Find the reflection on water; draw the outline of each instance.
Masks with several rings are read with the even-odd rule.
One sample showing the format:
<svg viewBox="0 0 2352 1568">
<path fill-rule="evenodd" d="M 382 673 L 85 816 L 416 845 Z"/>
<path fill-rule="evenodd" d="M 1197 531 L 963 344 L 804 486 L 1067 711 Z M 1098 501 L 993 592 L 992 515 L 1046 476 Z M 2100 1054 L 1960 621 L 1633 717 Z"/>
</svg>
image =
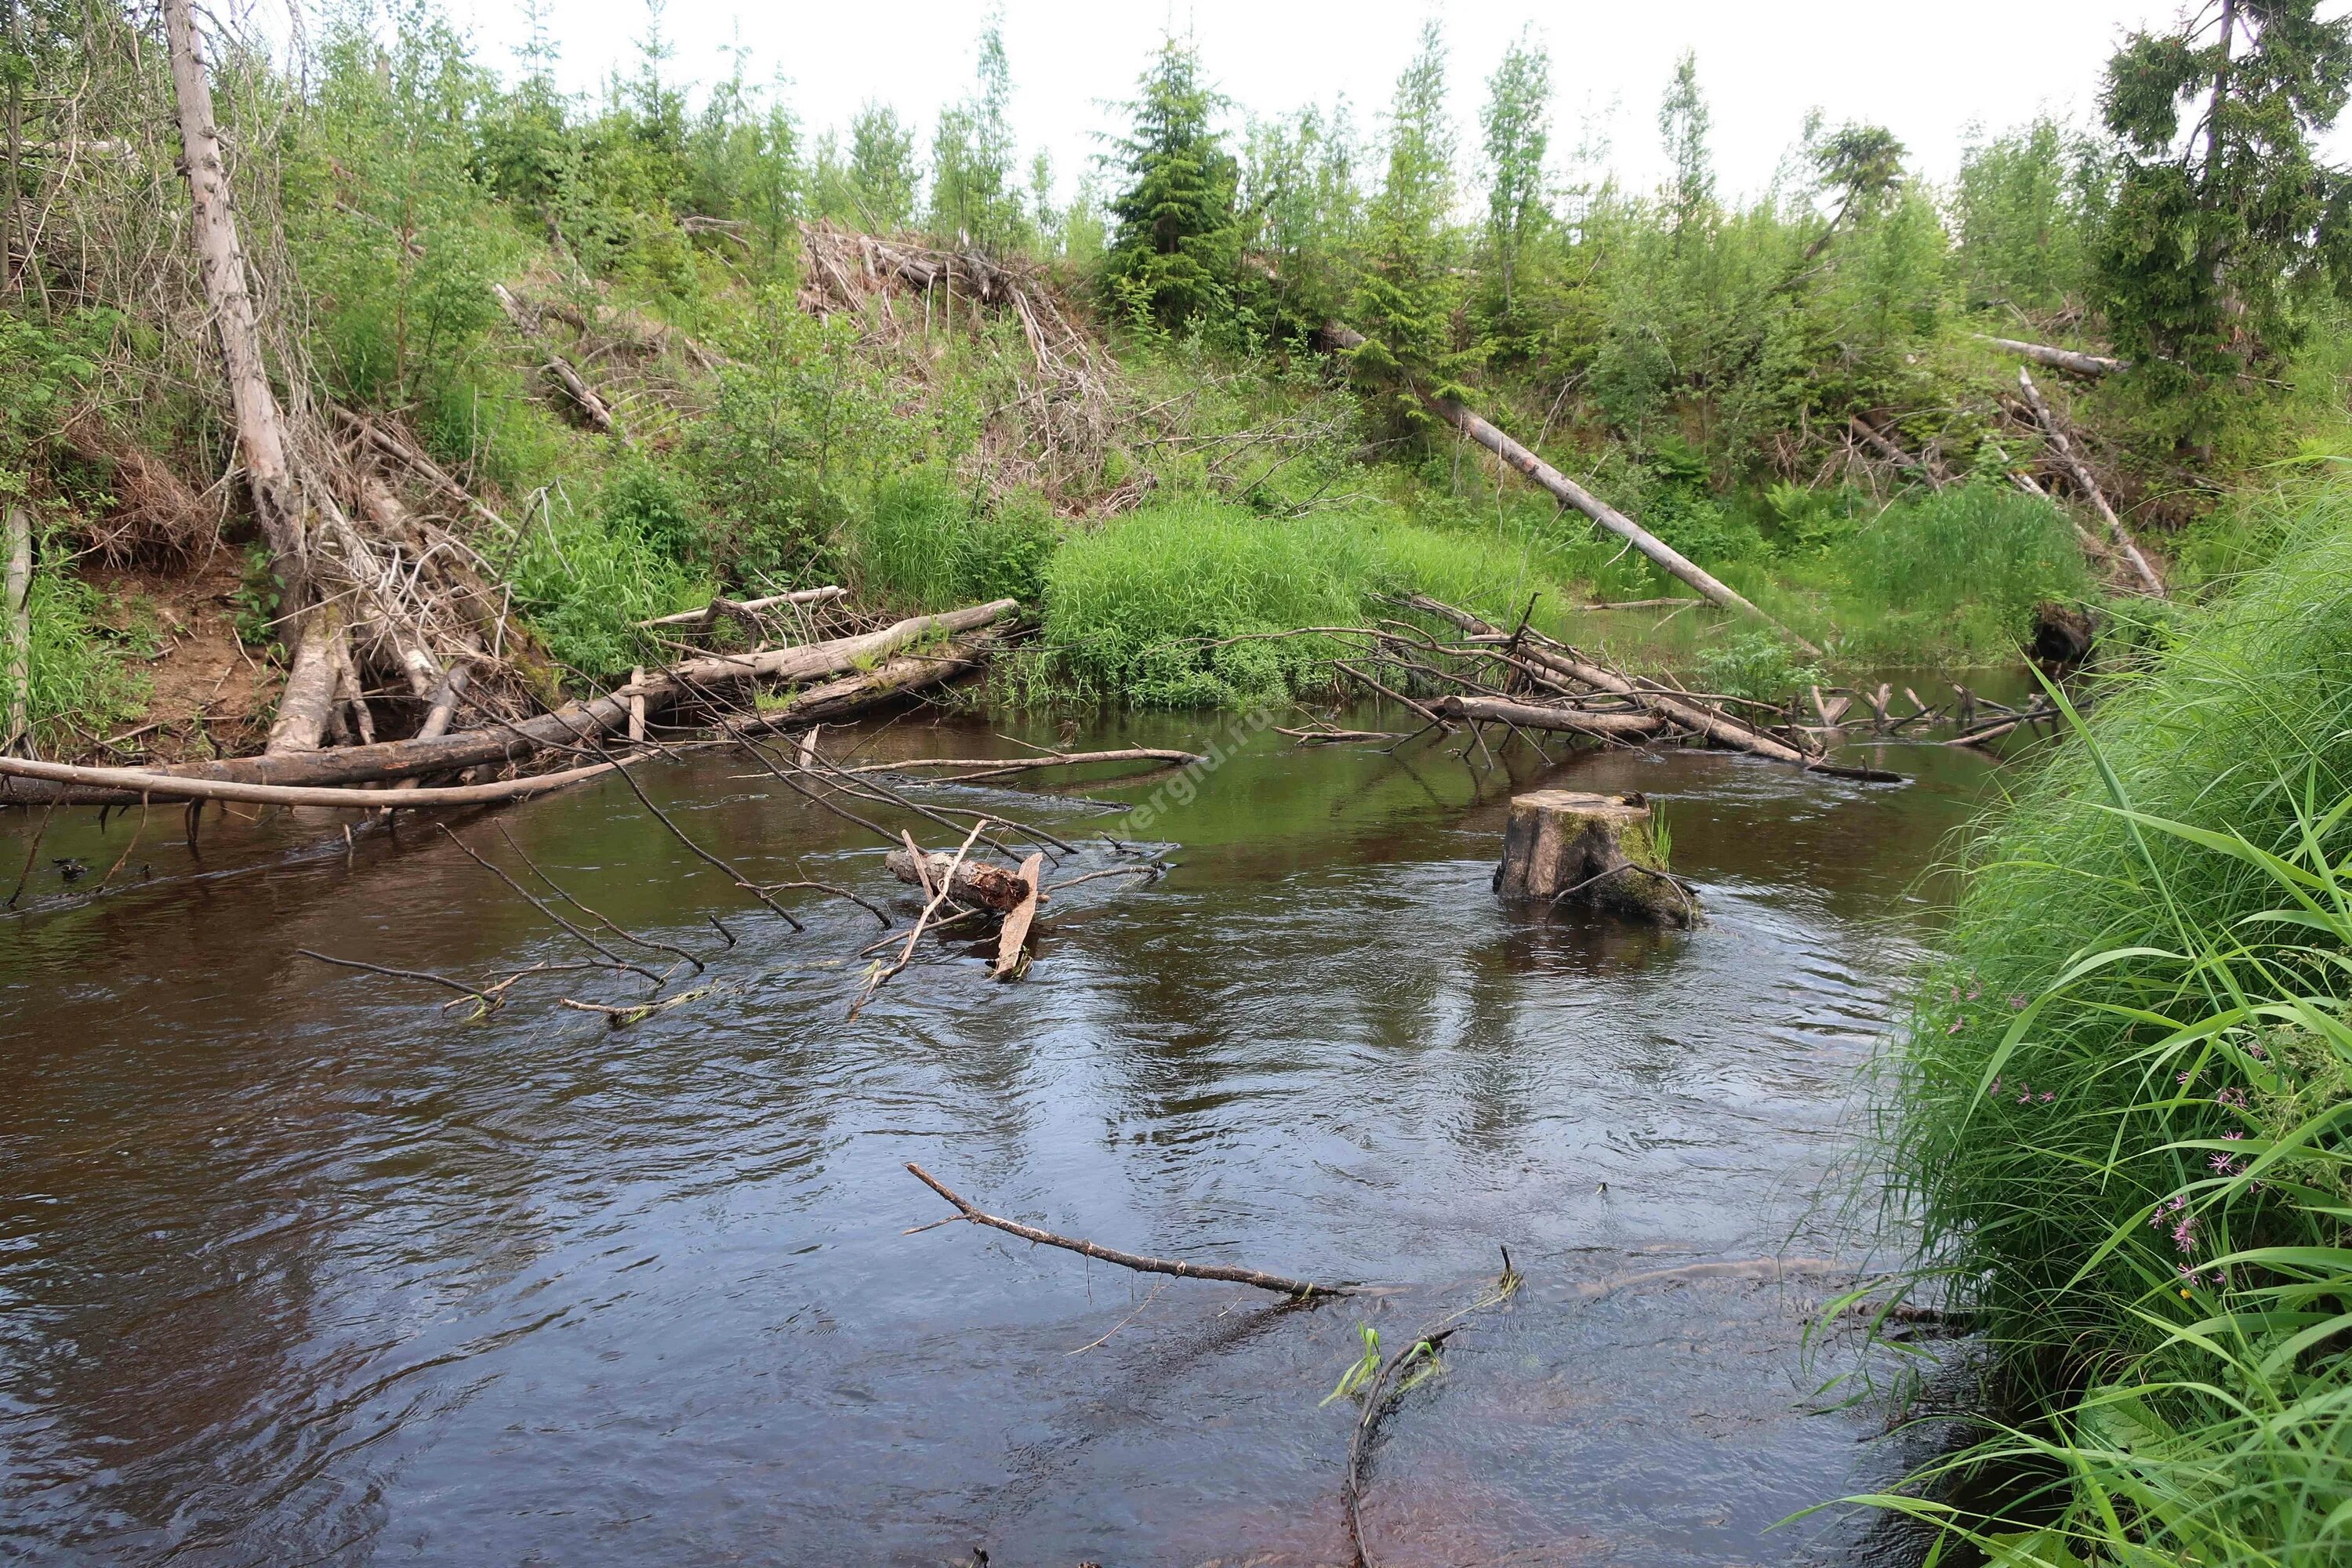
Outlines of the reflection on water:
<svg viewBox="0 0 2352 1568">
<path fill-rule="evenodd" d="M 1511 778 L 1449 751 L 1301 751 L 1267 733 L 1150 826 L 1180 865 L 1158 885 L 1094 882 L 1056 900 L 1030 978 L 996 986 L 965 947 L 931 949 L 848 1024 L 872 920 L 845 903 L 810 904 L 803 936 L 753 908 L 610 787 L 551 796 L 497 819 L 577 897 L 633 931 L 708 952 L 716 912 L 741 940 L 713 962 L 711 995 L 621 1031 L 553 999 L 627 1000 L 635 983 L 564 973 L 470 1026 L 430 986 L 310 964 L 297 947 L 477 977 L 577 953 L 425 823 L 344 841 L 315 822 L 208 820 L 196 859 L 177 811 L 151 818 L 116 892 L 71 907 L 49 858 L 112 863 L 136 822 L 56 824 L 27 895 L 43 911 L 0 926 L 0 1142 L 10 1177 L 0 1208 L 0 1549 L 60 1563 L 947 1563 L 983 1545 L 996 1565 L 1344 1561 L 1336 1493 L 1352 1410 L 1319 1405 L 1371 1321 L 1391 1338 L 1475 1297 L 1507 1245 L 1531 1286 L 1453 1342 L 1444 1377 L 1409 1394 L 1378 1455 L 1365 1520 L 1385 1563 L 1834 1561 L 1863 1528 L 1832 1514 L 1766 1532 L 1792 1510 L 1897 1474 L 1871 1410 L 1812 1415 L 1801 1318 L 1835 1278 L 1669 1279 L 1603 1295 L 1592 1284 L 1704 1258 L 1859 1258 L 1814 1197 L 1864 1062 L 1930 910 L 1921 876 L 1984 776 L 1976 759 L 1917 747 L 1885 753 L 1923 777 L 1904 790 L 1841 784 L 1723 755 L 1610 753 L 1542 771 L 1514 747 Z M 1674 936 L 1505 912 L 1486 891 L 1507 794 L 1538 783 L 1661 796 L 1711 923 Z M 647 775 L 686 830 L 758 872 L 886 889 L 880 847 L 720 756 Z M 911 1159 L 998 1212 L 1141 1250 L 1378 1283 L 1380 1294 L 1302 1312 L 1239 1289 L 1136 1277 L 965 1226 L 902 1236 L 942 1207 L 899 1168 Z M 989 731 L 902 721 L 870 741 L 878 754 L 973 753 Z M 1121 830 L 1117 815 L 965 789 L 1080 836 Z M 1106 743 L 1182 743 L 1190 725 L 1137 720 Z M 505 850 L 487 819 L 455 826 L 487 854 Z M 1095 781 L 1089 797 L 1142 799 L 1148 788 Z"/>
</svg>

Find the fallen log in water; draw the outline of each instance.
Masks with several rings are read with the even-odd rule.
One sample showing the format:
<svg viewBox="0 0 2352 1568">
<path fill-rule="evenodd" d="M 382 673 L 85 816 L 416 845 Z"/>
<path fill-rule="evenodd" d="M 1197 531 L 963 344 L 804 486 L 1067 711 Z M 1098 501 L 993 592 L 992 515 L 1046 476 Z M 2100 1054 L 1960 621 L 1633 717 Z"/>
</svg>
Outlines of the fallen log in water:
<svg viewBox="0 0 2352 1568">
<path fill-rule="evenodd" d="M 1007 915 L 1033 897 L 1041 901 L 1049 897 L 1020 874 L 999 866 L 938 852 L 919 854 L 909 847 L 890 850 L 885 859 L 888 868 L 899 881 L 919 887 L 930 895 L 944 884 L 950 902 Z"/>
<path fill-rule="evenodd" d="M 1595 663 L 1576 650 L 1527 627 L 1509 635 L 1466 611 L 1423 595 L 1412 595 L 1402 602 L 1409 607 L 1439 617 L 1467 634 L 1473 644 L 1500 652 L 1500 644 L 1516 644 L 1513 659 L 1523 670 L 1533 667 L 1562 695 L 1576 695 L 1580 689 L 1621 697 L 1666 722 L 1722 747 L 1747 752 L 1827 775 L 1885 783 L 1907 782 L 1903 775 L 1887 771 L 1831 763 L 1819 753 L 1773 736 L 1691 696 L 1664 690 Z"/>
<path fill-rule="evenodd" d="M 494 804 L 541 795 L 613 772 L 625 764 L 620 761 L 512 780 L 458 786 L 399 790 L 276 785 L 172 775 L 130 768 L 86 767 L 0 756 L 0 778 L 45 782 L 60 786 L 60 804 L 140 804 L 144 800 L 222 801 L 276 805 L 369 810 Z"/>
<path fill-rule="evenodd" d="M 650 707 L 667 707 L 707 684 L 731 684 L 748 678 L 745 670 L 722 659 L 697 658 L 623 687 L 612 694 L 513 723 L 438 736 L 318 751 L 175 764 L 145 771 L 157 778 L 307 787 L 377 783 L 524 761 L 544 750 L 583 748 L 628 723 L 634 698 L 643 697 Z M 871 633 L 757 655 L 759 677 L 789 683 L 843 675 L 934 634 L 974 631 L 1012 616 L 1018 604 L 1009 599 L 944 614 L 913 617 Z M 799 707 L 761 716 L 764 727 L 835 718 L 845 710 L 919 687 L 939 668 L 969 668 L 970 658 L 950 654 L 938 661 L 896 660 L 829 687 L 812 688 Z M 138 804 L 139 793 L 0 774 L 0 804 Z M 408 792 L 394 805 L 418 805 L 420 792 Z"/>
<path fill-rule="evenodd" d="M 1045 768 L 1111 763 L 1149 761 L 1175 765 L 1187 765 L 1206 760 L 1198 753 L 1166 748 L 1128 748 L 1076 753 L 1054 752 L 1032 757 L 1010 758 L 912 758 L 865 764 L 840 770 L 852 774 L 948 768 L 972 770 L 941 782 L 961 782 Z"/>
<path fill-rule="evenodd" d="M 1295 1298 L 1333 1297 L 1353 1294 L 1349 1287 L 1322 1285 L 1252 1269 L 1159 1258 L 1120 1251 L 1080 1238 L 1061 1236 L 982 1212 L 910 1161 L 907 1171 L 958 1209 L 958 1214 L 934 1225 L 964 1220 L 995 1228 L 1035 1243 L 1058 1247 L 1137 1271 L 1171 1275 L 1181 1278 L 1237 1283 Z M 908 1228 L 906 1235 L 930 1228 L 930 1225 Z"/>
<path fill-rule="evenodd" d="M 1611 741 L 1654 737 L 1665 730 L 1665 721 L 1654 714 L 1642 713 L 1592 712 L 1487 698 L 1448 695 L 1433 703 L 1433 711 L 1444 718 L 1480 722 L 1500 722 L 1528 729 L 1587 735 Z"/>
</svg>

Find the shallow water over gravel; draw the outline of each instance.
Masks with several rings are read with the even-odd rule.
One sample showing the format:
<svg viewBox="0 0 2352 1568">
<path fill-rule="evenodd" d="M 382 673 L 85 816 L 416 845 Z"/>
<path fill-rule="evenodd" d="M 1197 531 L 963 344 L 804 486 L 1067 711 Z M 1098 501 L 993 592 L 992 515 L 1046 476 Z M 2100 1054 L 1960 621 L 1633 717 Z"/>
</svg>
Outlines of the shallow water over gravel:
<svg viewBox="0 0 2352 1568">
<path fill-rule="evenodd" d="M 1816 1191 L 1849 1145 L 1855 1080 L 1933 915 L 1923 874 L 1985 780 L 1977 759 L 1926 747 L 1878 753 L 1921 778 L 1904 789 L 1842 784 L 1721 754 L 1599 755 L 1541 770 L 1529 757 L 1301 751 L 1265 732 L 1149 826 L 1180 865 L 1155 886 L 1097 881 L 1056 900 L 1030 977 L 998 986 L 964 947 L 932 947 L 849 1024 L 873 919 L 843 902 L 798 903 L 805 935 L 759 911 L 605 784 L 453 826 L 521 874 L 497 826 L 577 897 L 639 933 L 709 951 L 714 912 L 738 935 L 697 1002 L 617 1031 L 555 999 L 626 1000 L 635 983 L 567 973 L 524 984 L 503 1012 L 467 1025 L 432 986 L 315 965 L 297 947 L 475 977 L 582 952 L 423 822 L 344 842 L 314 822 L 207 820 L 194 860 L 178 811 L 152 815 L 112 894 L 70 905 L 127 846 L 133 818 L 53 825 L 18 918 L 0 925 L 0 1554 L 58 1563 L 926 1563 L 1281 1564 L 1345 1562 L 1338 1494 L 1353 1407 L 1319 1406 L 1372 1322 L 1391 1342 L 1477 1296 L 1508 1247 L 1529 1286 L 1452 1341 L 1444 1375 L 1406 1395 L 1376 1453 L 1364 1521 L 1381 1563 L 1802 1563 L 1873 1554 L 1865 1521 L 1832 1512 L 1769 1531 L 1790 1512 L 1900 1474 L 1875 1406 L 1814 1414 L 1850 1352 L 1803 1353 L 1802 1317 L 1867 1258 Z M 1486 889 L 1507 794 L 1536 784 L 1652 793 L 1711 915 L 1701 931 L 1666 936 L 1506 913 Z M 767 878 L 809 876 L 884 893 L 881 848 L 724 755 L 646 773 L 684 828 Z M 1139 1277 L 964 1225 L 901 1235 L 947 1211 L 900 1168 L 912 1159 L 993 1211 L 1124 1247 L 1385 1286 L 1372 1296 L 1297 1311 L 1243 1288 Z M 1029 815 L 1067 837 L 1133 833 L 1110 813 L 964 787 L 925 798 Z M 1012 751 L 985 725 L 902 721 L 871 742 L 876 755 Z M 1202 721 L 1137 720 L 1082 743 L 1187 743 Z M 1601 1287 L 1696 1261 L 1776 1258 L 1785 1266 Z M 1085 795 L 1133 802 L 1153 787 L 1087 781 Z"/>
</svg>

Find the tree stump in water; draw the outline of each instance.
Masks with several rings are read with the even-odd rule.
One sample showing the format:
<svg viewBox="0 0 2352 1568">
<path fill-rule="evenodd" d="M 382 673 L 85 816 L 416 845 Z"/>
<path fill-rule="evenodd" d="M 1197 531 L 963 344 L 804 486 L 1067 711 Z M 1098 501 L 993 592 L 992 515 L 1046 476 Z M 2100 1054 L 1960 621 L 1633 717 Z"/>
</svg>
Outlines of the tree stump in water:
<svg viewBox="0 0 2352 1568">
<path fill-rule="evenodd" d="M 1617 796 L 1567 791 L 1543 791 L 1512 797 L 1501 859 L 1493 885 L 1505 900 L 1578 904 L 1667 926 L 1688 929 L 1698 921 L 1696 896 L 1667 874 L 1652 833 L 1652 811 L 1642 795 Z"/>
</svg>

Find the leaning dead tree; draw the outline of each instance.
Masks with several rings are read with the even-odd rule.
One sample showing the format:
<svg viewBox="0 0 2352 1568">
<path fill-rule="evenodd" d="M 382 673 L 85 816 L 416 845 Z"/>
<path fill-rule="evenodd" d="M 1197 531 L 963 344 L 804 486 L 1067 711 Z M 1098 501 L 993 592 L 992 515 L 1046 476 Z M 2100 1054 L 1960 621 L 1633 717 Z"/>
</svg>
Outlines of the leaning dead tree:
<svg viewBox="0 0 2352 1568">
<path fill-rule="evenodd" d="M 1427 408 L 1568 506 L 1624 540 L 1652 562 L 1720 606 L 1749 616 L 1779 630 L 1807 653 L 1819 657 L 1820 649 L 1620 511 L 1599 500 L 1496 426 L 1453 401 L 1416 386 L 1413 393 Z M 1325 342 L 1339 352 L 1353 352 L 1368 341 L 1355 331 L 1333 322 L 1324 329 Z"/>
<path fill-rule="evenodd" d="M 2046 367 L 2093 378 L 2125 372 L 2130 367 L 2127 361 L 2047 345 L 1979 334 L 1982 341 Z"/>
<path fill-rule="evenodd" d="M 291 661 L 267 747 L 272 756 L 315 752 L 334 741 L 374 739 L 366 693 L 384 684 L 428 703 L 454 662 L 495 666 L 505 623 L 488 585 L 488 564 L 457 535 L 410 516 L 387 487 L 369 484 L 365 471 L 338 461 L 332 445 L 279 401 L 273 385 L 247 255 L 190 0 L 162 0 L 197 267 L 220 353 L 245 487 L 284 595 Z M 281 366 L 289 389 L 301 393 L 304 366 Z"/>
<path fill-rule="evenodd" d="M 2145 591 L 2159 599 L 2167 595 L 2164 584 L 2109 503 L 2088 467 L 2074 451 L 2058 420 L 2028 372 L 2021 367 L 2019 374 L 2020 388 L 2050 451 L 2078 491 L 2100 517 L 2116 548 Z"/>
</svg>

